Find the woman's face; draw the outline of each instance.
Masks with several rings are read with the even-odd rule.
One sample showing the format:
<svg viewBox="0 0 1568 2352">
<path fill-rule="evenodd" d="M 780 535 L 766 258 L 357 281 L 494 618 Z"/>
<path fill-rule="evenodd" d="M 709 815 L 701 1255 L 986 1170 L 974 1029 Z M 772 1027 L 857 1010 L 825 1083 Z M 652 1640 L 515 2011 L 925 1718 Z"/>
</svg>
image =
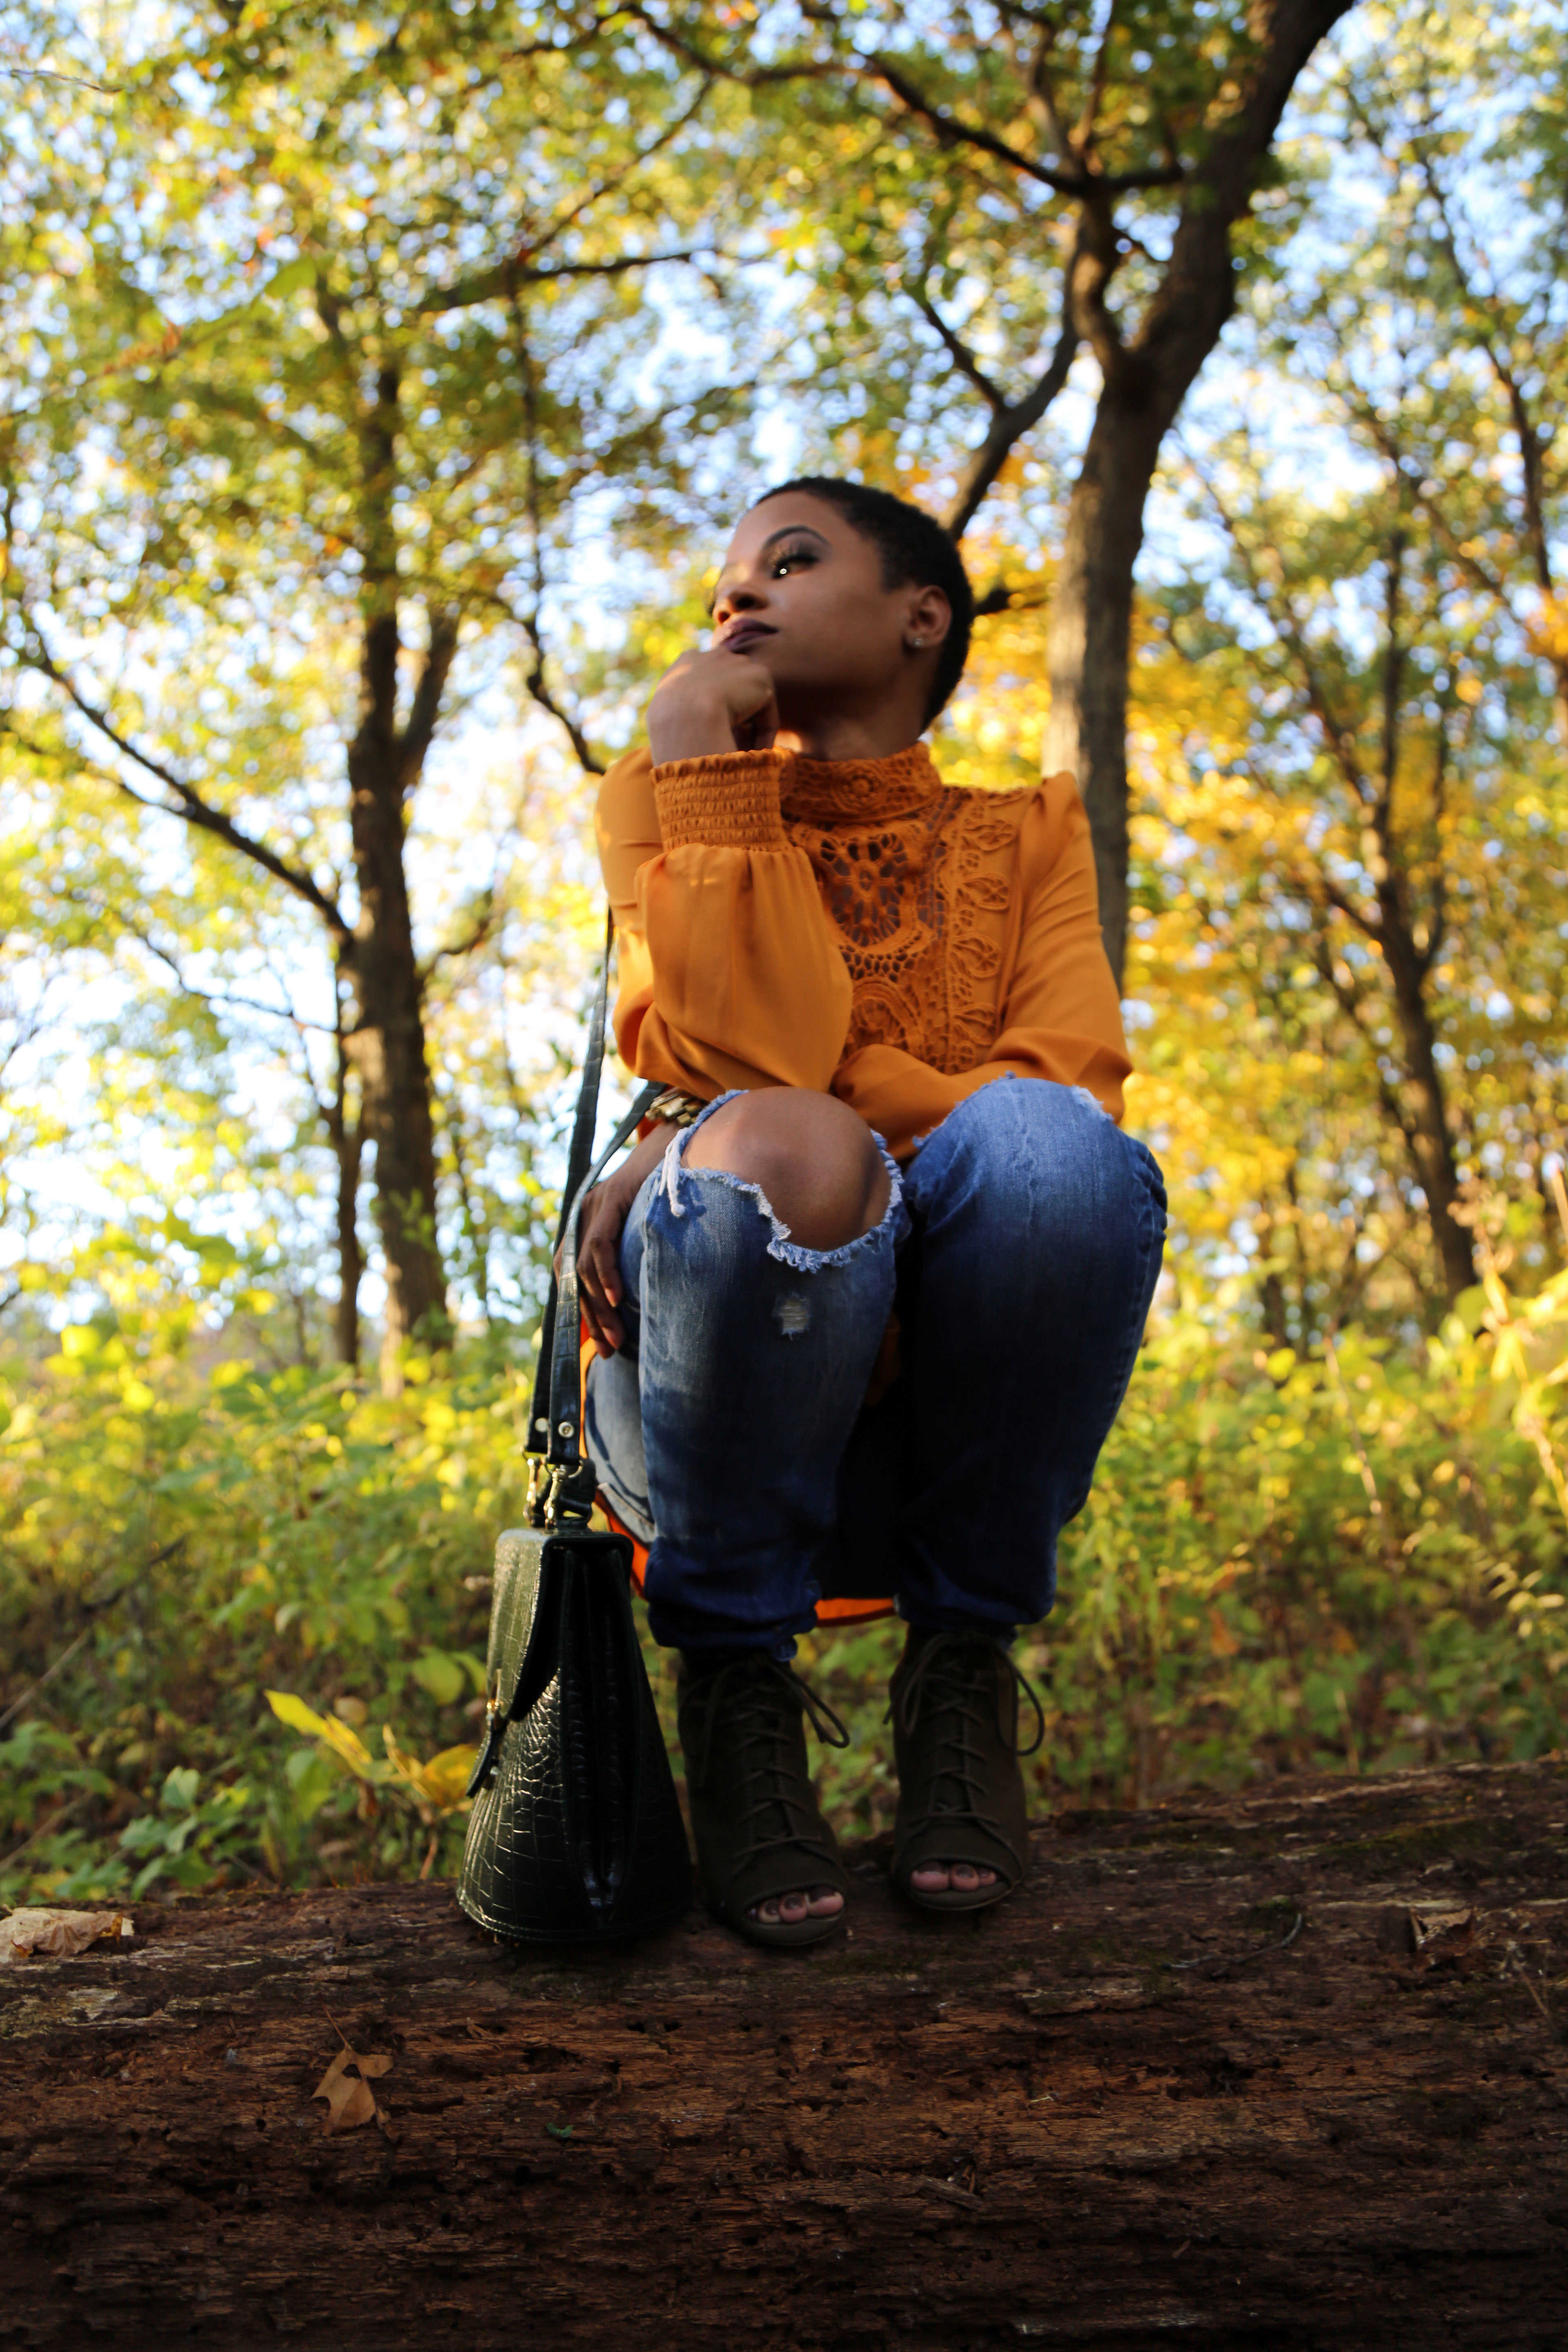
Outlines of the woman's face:
<svg viewBox="0 0 1568 2352">
<path fill-rule="evenodd" d="M 773 676 L 780 720 L 785 727 L 831 709 L 863 715 L 896 695 L 924 694 L 952 615 L 946 597 L 937 587 L 885 586 L 880 553 L 834 505 L 807 493 L 790 492 L 766 500 L 745 516 L 734 536 L 716 587 L 712 609 L 716 642 L 761 662 Z"/>
</svg>

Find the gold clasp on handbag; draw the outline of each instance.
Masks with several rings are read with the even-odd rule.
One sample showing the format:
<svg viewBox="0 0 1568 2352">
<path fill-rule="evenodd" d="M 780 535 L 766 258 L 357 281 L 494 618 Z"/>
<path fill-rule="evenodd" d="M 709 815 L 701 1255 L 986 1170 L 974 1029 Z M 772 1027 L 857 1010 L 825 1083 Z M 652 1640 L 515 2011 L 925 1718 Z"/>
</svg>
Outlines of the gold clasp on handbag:
<svg viewBox="0 0 1568 2352">
<path fill-rule="evenodd" d="M 500 1697 L 502 1669 L 497 1665 L 490 1670 L 484 1722 L 484 1737 L 478 1748 L 465 1793 L 470 1798 L 477 1797 L 490 1778 L 499 1757 L 506 1728 L 506 1713 Z"/>
<path fill-rule="evenodd" d="M 549 1493 L 555 1475 L 547 1462 L 540 1455 L 530 1456 L 529 1476 L 526 1498 L 527 1523 L 535 1528 L 546 1525 L 549 1505 Z"/>
<path fill-rule="evenodd" d="M 552 1529 L 587 1528 L 597 1492 L 595 1475 L 592 1462 L 581 1460 L 572 1465 L 557 1465 L 544 1508 L 544 1523 Z"/>
</svg>

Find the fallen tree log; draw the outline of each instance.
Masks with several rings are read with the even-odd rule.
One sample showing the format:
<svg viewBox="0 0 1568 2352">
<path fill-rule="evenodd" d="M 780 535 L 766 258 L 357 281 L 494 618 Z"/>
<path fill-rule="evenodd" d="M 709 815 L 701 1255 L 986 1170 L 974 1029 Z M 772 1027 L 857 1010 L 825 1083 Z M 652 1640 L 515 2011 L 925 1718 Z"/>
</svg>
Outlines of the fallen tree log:
<svg viewBox="0 0 1568 2352">
<path fill-rule="evenodd" d="M 435 1885 L 250 1894 L 142 1913 L 132 1943 L 0 1969 L 0 2344 L 301 2346 L 395 2352 L 510 2345 L 728 2347 L 1080 2346 L 1140 2351 L 1172 2334 L 1204 2350 L 1562 2347 L 1568 2336 L 1568 1767 L 1555 1762 L 1306 1785 L 1135 1813 L 1063 1812 L 1037 1831 L 1033 1886 L 998 1912 L 943 1922 L 897 1906 L 875 1849 L 858 1852 L 852 1933 L 814 1954 L 779 1958 L 742 1948 L 702 1915 L 638 1951 L 531 1957 L 481 1938 Z M 310 2096 L 343 2045 L 391 2063 L 353 2095 L 379 2112 L 360 2128 L 330 2132 L 328 2101 Z"/>
</svg>

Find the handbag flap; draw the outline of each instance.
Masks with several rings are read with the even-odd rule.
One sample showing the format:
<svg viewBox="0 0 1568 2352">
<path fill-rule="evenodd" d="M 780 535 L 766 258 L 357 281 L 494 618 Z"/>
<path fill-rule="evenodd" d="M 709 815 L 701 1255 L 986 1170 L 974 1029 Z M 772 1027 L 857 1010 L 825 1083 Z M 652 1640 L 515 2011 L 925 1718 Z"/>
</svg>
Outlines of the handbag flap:
<svg viewBox="0 0 1568 2352">
<path fill-rule="evenodd" d="M 570 1554 L 586 1549 L 614 1552 L 630 1576 L 630 1546 L 625 1538 L 600 1533 L 526 1528 L 503 1532 L 497 1544 L 486 1666 L 486 1732 L 468 1785 L 468 1796 L 476 1795 L 492 1775 L 508 1724 L 527 1711 L 558 1668 L 560 1582 Z"/>
</svg>

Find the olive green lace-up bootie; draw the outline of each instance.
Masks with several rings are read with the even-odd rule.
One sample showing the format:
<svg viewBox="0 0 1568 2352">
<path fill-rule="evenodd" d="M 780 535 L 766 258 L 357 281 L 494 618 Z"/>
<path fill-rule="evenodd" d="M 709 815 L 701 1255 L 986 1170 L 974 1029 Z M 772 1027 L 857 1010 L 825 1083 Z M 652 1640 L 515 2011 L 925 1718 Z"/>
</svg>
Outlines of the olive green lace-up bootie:
<svg viewBox="0 0 1568 2352">
<path fill-rule="evenodd" d="M 924 1908 L 945 1911 L 973 1910 L 1000 1901 L 1024 1882 L 1028 1867 L 1026 1802 L 1019 1759 L 1041 1746 L 1045 1722 L 1037 1697 L 1004 1647 L 983 1633 L 911 1632 L 905 1654 L 890 1682 L 889 1705 L 900 1790 L 896 1819 L 891 1880 L 900 1891 Z M 910 1884 L 914 1871 L 957 1864 L 995 1873 L 993 1884 L 922 1892 Z M 1037 1719 L 1036 1736 L 1026 1748 L 1018 1741 L 1019 1694 L 1027 1698 Z"/>
<path fill-rule="evenodd" d="M 792 1921 L 751 1916 L 762 1904 L 798 1891 L 831 1889 L 847 1897 L 849 1885 L 832 1832 L 822 1816 L 809 1774 L 805 1735 L 806 1715 L 825 1743 L 846 1748 L 849 1738 L 838 1717 L 786 1666 L 760 1653 L 730 1657 L 719 1665 L 692 1665 L 683 1659 L 678 1685 L 678 1720 L 704 1899 L 722 1920 L 756 1944 L 792 1948 L 818 1941 L 842 1926 L 846 1911 Z"/>
</svg>

